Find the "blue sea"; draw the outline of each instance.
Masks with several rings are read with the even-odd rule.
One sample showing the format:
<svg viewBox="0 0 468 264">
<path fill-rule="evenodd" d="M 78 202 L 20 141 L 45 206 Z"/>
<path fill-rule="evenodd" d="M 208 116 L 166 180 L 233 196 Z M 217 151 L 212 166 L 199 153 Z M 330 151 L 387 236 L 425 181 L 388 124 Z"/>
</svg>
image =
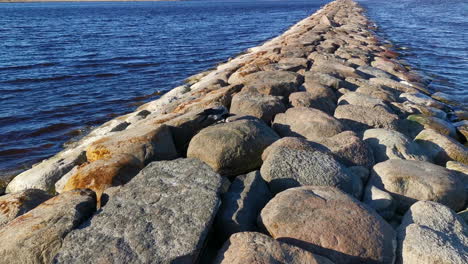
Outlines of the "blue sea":
<svg viewBox="0 0 468 264">
<path fill-rule="evenodd" d="M 159 94 L 181 84 L 185 78 L 212 67 L 245 50 L 278 35 L 300 20 L 308 16 L 329 1 L 194 1 L 172 2 L 104 2 L 40 3 L 0 3 L 0 175 L 16 173 L 61 150 L 64 143 L 85 133 L 94 127 L 116 116 L 132 111 L 139 105 L 158 98 Z M 361 0 L 362 4 L 368 8 L 370 17 L 381 27 L 378 33 L 407 49 L 402 51 L 408 61 L 433 79 L 431 86 L 435 89 L 459 96 L 460 100 L 467 103 L 468 56 L 467 52 L 468 6 L 465 0 L 432 1 L 428 0 Z"/>
</svg>

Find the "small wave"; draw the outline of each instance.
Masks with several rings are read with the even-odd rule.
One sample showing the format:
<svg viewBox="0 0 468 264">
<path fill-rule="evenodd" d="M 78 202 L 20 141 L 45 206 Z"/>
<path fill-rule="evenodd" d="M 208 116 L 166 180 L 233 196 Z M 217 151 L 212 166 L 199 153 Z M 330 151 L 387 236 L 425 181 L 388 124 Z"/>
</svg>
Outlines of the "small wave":
<svg viewBox="0 0 468 264">
<path fill-rule="evenodd" d="M 27 88 L 21 89 L 8 89 L 0 88 L 0 94 L 7 94 L 16 93 L 29 92 L 34 90 L 32 89 Z"/>
<path fill-rule="evenodd" d="M 0 67 L 0 71 L 7 70 L 16 70 L 31 69 L 39 67 L 49 67 L 59 65 L 56 63 L 40 63 L 38 64 L 24 65 L 8 66 L 4 67 Z"/>
<path fill-rule="evenodd" d="M 158 66 L 162 64 L 160 63 L 134 63 L 130 64 L 125 64 L 121 65 L 122 67 L 129 68 L 136 68 L 147 67 Z"/>
<path fill-rule="evenodd" d="M 30 83 L 44 82 L 53 81 L 57 81 L 74 78 L 74 76 L 68 75 L 62 75 L 64 76 L 60 76 L 41 78 L 30 78 L 18 79 L 6 81 L 3 82 L 5 83 L 11 84 Z"/>
<path fill-rule="evenodd" d="M 32 148 L 12 148 L 0 151 L 0 156 L 9 156 L 22 154 L 29 153 L 35 151 L 47 149 L 52 147 L 55 145 L 50 143 L 48 144 L 44 144 L 40 146 Z"/>
<path fill-rule="evenodd" d="M 70 128 L 73 127 L 74 127 L 74 125 L 66 123 L 56 123 L 58 124 L 53 124 L 39 129 L 33 132 L 28 134 L 29 137 L 34 137 L 39 136 L 45 134 L 52 133 L 65 130 Z"/>
</svg>

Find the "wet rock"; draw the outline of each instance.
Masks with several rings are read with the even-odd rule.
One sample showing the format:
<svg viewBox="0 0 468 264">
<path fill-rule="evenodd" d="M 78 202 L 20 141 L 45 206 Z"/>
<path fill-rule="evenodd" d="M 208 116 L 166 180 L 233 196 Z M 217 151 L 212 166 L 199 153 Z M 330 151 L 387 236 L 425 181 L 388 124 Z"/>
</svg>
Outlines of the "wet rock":
<svg viewBox="0 0 468 264">
<path fill-rule="evenodd" d="M 433 107 L 439 109 L 444 109 L 445 105 L 442 103 L 433 99 L 430 97 L 422 93 L 418 92 L 415 92 L 411 93 L 404 93 L 400 95 L 400 98 L 403 98 L 415 104 L 431 107 Z"/>
<path fill-rule="evenodd" d="M 421 149 L 437 164 L 443 166 L 445 165 L 447 161 L 457 161 L 463 164 L 468 164 L 468 149 L 458 142 L 451 138 L 441 134 L 433 130 L 429 129 L 425 129 L 418 134 L 415 139 L 415 142 L 420 145 Z"/>
<path fill-rule="evenodd" d="M 421 115 L 410 115 L 407 119 L 411 121 L 415 122 L 419 124 L 425 129 L 431 129 L 436 131 L 444 135 L 449 136 L 453 138 L 458 138 L 455 127 L 450 123 L 444 120 L 440 119 L 436 117 L 432 117 Z"/>
<path fill-rule="evenodd" d="M 131 155 L 125 154 L 115 154 L 113 157 L 99 160 L 89 163 L 85 163 L 79 166 L 76 171 L 68 180 L 63 188 L 62 192 L 77 189 L 87 188 L 96 192 L 98 201 L 100 201 L 101 196 L 105 189 L 110 188 L 108 187 L 124 184 L 131 180 L 143 167 L 143 165 L 140 160 Z"/>
<path fill-rule="evenodd" d="M 242 91 L 258 92 L 264 94 L 276 96 L 283 96 L 287 97 L 291 93 L 297 91 L 298 87 L 302 84 L 303 80 L 302 76 L 296 73 L 285 71 L 263 71 L 259 72 L 253 73 L 244 77 L 243 83 L 245 86 Z"/>
<path fill-rule="evenodd" d="M 468 226 L 457 214 L 447 207 L 437 203 L 428 201 L 420 201 L 411 206 L 410 210 L 406 213 L 398 230 L 398 240 L 397 263 L 428 264 L 445 263 L 462 264 L 468 262 L 468 256 L 465 251 L 468 247 Z"/>
<path fill-rule="evenodd" d="M 354 195 L 359 195 L 359 187 L 360 179 L 356 176 L 352 174 L 330 154 L 319 151 L 309 145 L 300 146 L 289 142 L 285 144 L 278 144 L 269 149 L 260 171 L 262 177 L 267 183 L 272 193 L 275 194 L 287 189 L 300 186 L 312 185 L 319 186 L 332 186 Z"/>
<path fill-rule="evenodd" d="M 16 176 L 8 185 L 6 189 L 6 193 L 11 193 L 18 192 L 29 189 L 39 189 L 48 192 L 52 192 L 54 188 L 54 184 L 65 174 L 75 166 L 87 161 L 82 150 L 76 149 L 78 150 L 67 151 L 60 153 L 49 159 L 43 161 L 32 168 Z"/>
<path fill-rule="evenodd" d="M 219 252 L 217 257 L 213 263 L 220 264 L 243 264 L 247 263 L 254 264 L 273 264 L 277 263 L 300 264 L 306 263 L 311 264 L 332 264 L 332 262 L 325 258 L 294 246 L 276 240 L 270 237 L 260 233 L 250 232 L 236 233 L 227 241 Z"/>
<path fill-rule="evenodd" d="M 315 140 L 324 137 L 330 137 L 344 131 L 344 127 L 338 120 L 319 110 L 311 108 L 301 107 L 295 107 L 289 109 L 284 113 L 276 115 L 272 127 L 280 136 L 296 136 L 303 137 L 309 140 Z"/>
<path fill-rule="evenodd" d="M 327 147 L 337 158 L 341 163 L 348 167 L 353 166 L 362 166 L 367 168 L 371 168 L 374 164 L 374 158 L 372 150 L 369 146 L 358 137 L 354 132 L 350 131 L 346 131 L 338 134 L 332 137 L 319 140 L 317 142 Z"/>
<path fill-rule="evenodd" d="M 456 129 L 464 138 L 466 143 L 468 140 L 468 120 L 462 120 L 464 121 L 460 121 L 453 124 L 456 128 Z"/>
<path fill-rule="evenodd" d="M 297 246 L 309 251 L 326 257 L 336 263 L 392 263 L 394 259 L 395 233 L 392 227 L 388 224 L 374 211 L 358 201 L 335 188 L 329 187 L 306 186 L 287 190 L 277 195 L 265 206 L 260 215 L 259 220 L 271 236 L 280 241 Z"/>
<path fill-rule="evenodd" d="M 235 95 L 233 98 L 231 105 L 230 112 L 237 115 L 248 115 L 256 117 L 263 120 L 268 124 L 271 122 L 276 114 L 286 111 L 286 107 L 282 101 L 282 97 L 262 94 L 258 93 L 243 92 Z"/>
<path fill-rule="evenodd" d="M 369 129 L 364 132 L 363 139 L 372 149 L 374 154 L 375 162 L 377 163 L 385 161 L 389 159 L 401 159 L 410 160 L 429 161 L 428 157 L 424 155 L 422 150 L 418 145 L 403 134 L 393 130 L 383 129 Z"/>
<path fill-rule="evenodd" d="M 396 208 L 397 204 L 394 200 L 391 194 L 382 190 L 371 184 L 368 184 L 365 189 L 364 193 L 363 202 L 373 209 L 381 216 L 386 220 L 390 220 L 394 215 Z"/>
<path fill-rule="evenodd" d="M 51 195 L 42 190 L 34 189 L 28 189 L 20 192 L 7 194 L 0 197 L 0 228 L 7 224 L 12 220 L 24 214 L 33 209 L 43 202 L 51 198 Z"/>
<path fill-rule="evenodd" d="M 220 202 L 219 195 L 221 188 L 221 177 L 205 164 L 195 159 L 178 159 L 173 161 L 163 161 L 151 163 L 134 178 L 131 182 L 122 187 L 116 188 L 111 192 L 108 202 L 98 214 L 68 235 L 64 240 L 62 248 L 56 258 L 54 263 L 148 263 L 152 262 L 161 263 L 179 262 L 184 263 L 195 263 L 204 243 Z"/>
<path fill-rule="evenodd" d="M 261 156 L 263 150 L 279 138 L 277 134 L 262 121 L 257 119 L 252 120 L 242 120 L 214 125 L 200 131 L 190 142 L 187 153 L 188 157 L 200 159 L 212 167 L 217 172 L 223 175 L 229 176 L 233 176 L 248 172 L 260 167 L 262 163 Z"/>
<path fill-rule="evenodd" d="M 217 234 L 221 236 L 223 241 L 227 239 L 234 233 L 249 231 L 257 231 L 256 219 L 261 210 L 272 197 L 267 185 L 260 175 L 259 171 L 255 171 L 246 175 L 238 176 L 232 183 L 228 191 L 222 195 L 222 203 L 215 220 Z"/>
<path fill-rule="evenodd" d="M 91 162 L 103 159 L 107 159 L 119 154 L 124 154 L 133 155 L 142 162 L 146 164 L 154 160 L 175 159 L 178 155 L 173 142 L 169 127 L 164 125 L 154 126 L 146 125 L 148 126 L 141 126 L 119 132 L 113 135 L 101 139 L 94 142 L 88 147 L 86 152 L 87 160 Z"/>
<path fill-rule="evenodd" d="M 441 92 L 437 92 L 433 94 L 432 93 L 432 98 L 433 98 L 444 103 L 456 106 L 460 104 L 459 99 L 454 96 Z"/>
<path fill-rule="evenodd" d="M 35 208 L 10 222 L 0 229 L 0 237 L 2 242 L 0 245 L 0 252 L 3 263 L 19 264 L 28 263 L 51 263 L 54 257 L 61 247 L 63 239 L 69 232 L 92 214 L 96 209 L 96 198 L 93 192 L 89 190 L 73 190 L 75 191 L 65 192 L 53 198 L 48 200 Z"/>
<path fill-rule="evenodd" d="M 462 209 L 466 200 L 466 195 L 463 183 L 457 174 L 450 171 L 443 167 L 432 164 L 433 163 L 419 161 L 394 159 L 380 163 L 374 166 L 372 174 L 369 183 L 382 190 L 389 192 L 393 197 L 397 203 L 397 208 L 399 212 L 404 212 L 414 203 L 420 200 L 425 200 L 438 202 L 456 210 Z"/>
<path fill-rule="evenodd" d="M 339 119 L 346 127 L 356 132 L 361 132 L 370 128 L 384 128 L 393 130 L 397 130 L 399 126 L 398 116 L 388 111 L 384 108 L 379 106 L 373 108 L 355 105 L 339 105 L 336 109 L 334 114 L 335 118 Z"/>
</svg>

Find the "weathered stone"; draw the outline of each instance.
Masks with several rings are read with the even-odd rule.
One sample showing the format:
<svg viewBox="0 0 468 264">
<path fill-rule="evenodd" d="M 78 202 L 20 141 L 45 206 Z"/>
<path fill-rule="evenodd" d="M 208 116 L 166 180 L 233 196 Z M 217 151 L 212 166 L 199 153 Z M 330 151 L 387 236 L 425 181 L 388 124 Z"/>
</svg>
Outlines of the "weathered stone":
<svg viewBox="0 0 468 264">
<path fill-rule="evenodd" d="M 348 77 L 358 78 L 361 77 L 356 71 L 355 69 L 349 66 L 342 64 L 338 63 L 335 61 L 326 60 L 321 58 L 317 59 L 319 58 L 315 59 L 310 71 L 313 72 L 318 72 L 328 74 L 335 77 L 344 79 Z M 331 43 L 332 47 L 336 47 L 336 45 L 332 44 Z"/>
<path fill-rule="evenodd" d="M 177 149 L 177 151 L 181 156 L 185 156 L 187 151 L 188 146 L 190 141 L 194 135 L 204 128 L 210 126 L 218 121 L 222 120 L 227 113 L 227 109 L 224 107 L 218 107 L 214 108 L 210 108 L 202 110 L 195 110 L 174 118 L 164 123 L 170 128 L 172 136 L 174 140 L 174 144 Z"/>
<path fill-rule="evenodd" d="M 397 111 L 401 112 L 403 117 L 406 117 L 408 113 L 409 114 L 420 114 L 431 117 L 436 117 L 444 120 L 447 118 L 447 114 L 443 111 L 439 109 L 432 107 L 421 105 L 415 104 L 409 101 L 406 101 L 402 103 L 392 102 L 391 105 L 394 110 Z"/>
<path fill-rule="evenodd" d="M 399 212 L 404 212 L 414 203 L 420 200 L 425 200 L 438 202 L 456 210 L 462 209 L 466 200 L 466 195 L 463 183 L 458 175 L 443 167 L 435 165 L 431 163 L 420 161 L 394 159 L 385 161 L 374 166 L 370 180 L 368 184 L 371 184 L 382 190 L 389 192 L 393 197 L 397 203 L 397 208 Z"/>
<path fill-rule="evenodd" d="M 415 88 L 406 84 L 404 84 L 394 80 L 386 78 L 371 78 L 370 80 L 369 78 L 369 83 L 373 85 L 382 85 L 393 89 L 395 92 L 400 93 L 419 93 L 418 89 Z"/>
<path fill-rule="evenodd" d="M 67 191 L 77 189 L 88 188 L 96 192 L 98 201 L 99 201 L 104 190 L 112 186 L 115 186 L 127 183 L 131 179 L 143 168 L 143 165 L 139 159 L 135 158 L 135 156 L 126 154 L 116 154 L 109 158 L 102 159 L 89 163 L 85 163 L 79 166 L 74 174 L 69 178 L 62 191 Z"/>
<path fill-rule="evenodd" d="M 294 58 L 288 57 L 290 58 L 283 58 L 277 63 L 277 67 L 281 70 L 290 71 L 296 71 L 296 72 L 302 69 L 306 69 L 308 67 L 308 63 L 307 59 L 303 58 Z"/>
<path fill-rule="evenodd" d="M 385 129 L 369 129 L 364 132 L 363 138 L 373 150 L 375 161 L 377 163 L 385 161 L 389 159 L 400 159 L 411 160 L 428 161 L 428 157 L 424 155 L 418 144 L 409 139 L 408 137 L 403 134 L 393 130 Z"/>
<path fill-rule="evenodd" d="M 388 129 L 397 130 L 399 126 L 398 116 L 388 111 L 384 108 L 379 106 L 373 108 L 355 105 L 339 105 L 336 109 L 334 114 L 335 118 L 339 119 L 346 127 L 356 132 L 361 132 L 370 128 L 384 128 Z"/>
<path fill-rule="evenodd" d="M 222 203 L 215 220 L 217 235 L 221 236 L 223 241 L 227 239 L 234 233 L 249 231 L 257 231 L 256 220 L 261 210 L 272 197 L 267 185 L 257 170 L 246 175 L 238 176 L 231 184 L 228 192 L 222 194 Z"/>
<path fill-rule="evenodd" d="M 458 162 L 450 161 L 449 160 L 446 164 L 446 168 L 450 170 L 457 171 L 468 175 L 468 165 L 462 164 Z"/>
<path fill-rule="evenodd" d="M 264 162 L 270 153 L 270 152 L 278 148 L 283 147 L 299 150 L 308 150 L 312 148 L 311 142 L 310 142 L 303 138 L 297 137 L 283 137 L 272 144 L 266 148 L 262 154 L 262 159 Z"/>
<path fill-rule="evenodd" d="M 403 98 L 415 104 L 417 104 L 440 109 L 444 109 L 446 106 L 442 103 L 433 99 L 430 97 L 422 93 L 418 92 L 414 92 L 412 93 L 404 93 L 400 95 L 400 98 Z"/>
<path fill-rule="evenodd" d="M 290 104 L 294 107 L 305 107 L 314 108 L 322 111 L 332 116 L 336 107 L 336 103 L 328 96 L 323 93 L 319 90 L 315 90 L 314 93 L 304 92 L 297 92 L 293 93 L 289 96 L 289 100 Z M 322 87 L 325 90 L 329 90 L 329 88 Z"/>
<path fill-rule="evenodd" d="M 436 117 L 432 117 L 421 115 L 410 115 L 407 119 L 411 121 L 415 122 L 419 124 L 425 129 L 431 129 L 436 131 L 444 135 L 449 136 L 453 138 L 458 138 L 455 127 L 450 123 L 444 120 L 440 119 Z"/>
<path fill-rule="evenodd" d="M 259 220 L 272 237 L 280 241 L 300 247 L 309 251 L 326 257 L 336 263 L 394 263 L 395 233 L 392 227 L 388 224 L 374 211 L 358 201 L 335 188 L 329 187 L 306 186 L 287 190 L 277 195 L 265 206 L 260 215 Z"/>
<path fill-rule="evenodd" d="M 357 70 L 366 74 L 370 75 L 374 77 L 378 77 L 383 78 L 392 79 L 392 75 L 387 72 L 377 68 L 371 66 L 365 65 L 358 67 Z"/>
<path fill-rule="evenodd" d="M 460 121 L 453 124 L 456 128 L 456 129 L 464 138 L 466 143 L 468 140 L 468 120 L 462 120 L 464 121 Z"/>
<path fill-rule="evenodd" d="M 278 263 L 299 264 L 333 264 L 330 260 L 297 247 L 276 240 L 263 234 L 254 232 L 244 232 L 235 234 L 227 241 L 219 252 L 217 257 L 213 263 L 218 264 L 274 264 Z"/>
<path fill-rule="evenodd" d="M 296 73 L 285 71 L 263 71 L 259 72 L 253 73 L 244 77 L 243 83 L 245 86 L 242 91 L 254 91 L 265 94 L 270 95 L 279 96 L 283 96 L 287 97 L 291 93 L 297 91 L 298 87 L 302 84 L 303 80 L 302 76 Z"/>
<path fill-rule="evenodd" d="M 429 129 L 425 129 L 418 134 L 415 139 L 415 142 L 417 142 L 426 154 L 437 164 L 443 166 L 445 165 L 447 161 L 451 161 L 452 160 L 457 161 L 463 164 L 468 164 L 468 149 L 458 142 L 451 138 L 441 134 L 433 130 Z"/>
<path fill-rule="evenodd" d="M 260 170 L 262 178 L 267 182 L 270 189 L 274 194 L 278 193 L 289 188 L 308 185 L 325 186 L 331 186 L 339 188 L 348 193 L 358 195 L 360 179 L 356 176 L 352 174 L 330 154 L 319 151 L 308 145 L 301 146 L 290 144 L 278 144 L 267 151 L 268 153 Z"/>
<path fill-rule="evenodd" d="M 304 85 L 305 87 L 309 86 L 320 85 L 333 88 L 333 89 L 338 90 L 340 87 L 343 81 L 342 80 L 328 74 L 319 72 L 313 72 L 309 71 L 304 74 Z"/>
<path fill-rule="evenodd" d="M 345 94 L 338 99 L 338 104 L 348 104 L 355 105 L 372 108 L 377 107 L 381 107 L 391 113 L 393 112 L 383 100 L 364 94 L 356 92 L 350 92 Z"/>
<path fill-rule="evenodd" d="M 248 115 L 256 117 L 266 122 L 267 124 L 271 122 L 276 114 L 286 111 L 286 107 L 282 101 L 282 97 L 262 94 L 258 93 L 243 92 L 235 95 L 233 98 L 231 105 L 230 112 L 237 115 Z"/>
<path fill-rule="evenodd" d="M 43 202 L 51 198 L 53 196 L 44 192 L 46 191 L 35 189 L 30 189 L 19 192 L 7 194 L 0 197 L 0 228 L 2 227 L 12 220 L 24 214 L 33 209 Z"/>
<path fill-rule="evenodd" d="M 18 192 L 29 189 L 38 189 L 53 193 L 54 185 L 60 178 L 74 167 L 86 161 L 86 157 L 84 156 L 84 152 L 78 149 L 79 150 L 66 151 L 51 158 L 43 161 L 29 170 L 25 171 L 14 178 L 8 185 L 6 189 L 6 193 L 11 193 Z"/>
<path fill-rule="evenodd" d="M 351 166 L 362 166 L 367 168 L 371 168 L 374 164 L 374 158 L 373 153 L 366 143 L 361 140 L 354 132 L 350 131 L 346 131 L 338 134 L 332 137 L 328 138 L 323 138 L 317 141 L 315 141 L 327 147 L 337 158 L 341 163 L 348 167 Z"/>
<path fill-rule="evenodd" d="M 433 94 L 432 93 L 432 98 L 433 98 L 444 103 L 456 106 L 460 104 L 459 100 L 460 99 L 455 96 L 451 95 L 441 92 L 437 92 Z"/>
<path fill-rule="evenodd" d="M 467 247 L 468 249 L 468 227 L 461 217 L 447 207 L 437 203 L 428 201 L 421 201 L 414 204 L 405 215 L 401 225 L 398 229 L 398 242 L 397 263 L 426 264 L 463 264 L 468 262 Z"/>
<path fill-rule="evenodd" d="M 53 198 L 48 200 L 35 208 L 10 222 L 0 229 L 0 238 L 2 242 L 0 245 L 0 253 L 3 263 L 17 264 L 30 263 L 52 263 L 53 258 L 58 252 L 62 244 L 63 239 L 69 232 L 92 214 L 96 209 L 96 198 L 93 192 L 89 190 L 73 190 L 75 191 L 65 192 Z"/>
<path fill-rule="evenodd" d="M 272 127 L 280 136 L 298 136 L 303 137 L 309 140 L 315 140 L 324 137 L 331 137 L 345 130 L 344 129 L 343 125 L 336 119 L 322 111 L 316 109 L 303 107 L 295 107 L 289 109 L 284 113 L 276 115 Z"/>
<path fill-rule="evenodd" d="M 359 86 L 356 90 L 356 92 L 369 95 L 369 96 L 380 99 L 386 102 L 393 102 L 397 100 L 395 94 L 382 86 L 378 85 L 361 85 L 363 86 Z"/>
<path fill-rule="evenodd" d="M 232 176 L 248 172 L 258 168 L 262 165 L 261 155 L 264 149 L 278 139 L 278 135 L 261 120 L 242 120 L 214 125 L 200 131 L 190 142 L 187 153 L 188 157 L 200 159 L 212 167 L 217 172 L 223 175 Z"/>
<path fill-rule="evenodd" d="M 368 184 L 365 189 L 363 198 L 363 202 L 372 208 L 381 216 L 385 219 L 390 220 L 393 216 L 395 212 L 397 203 L 394 200 L 391 194 L 380 189 L 371 184 Z"/>
<path fill-rule="evenodd" d="M 66 237 L 61 250 L 55 259 L 56 263 L 190 263 L 195 263 L 204 243 L 220 202 L 219 195 L 221 188 L 221 177 L 212 171 L 210 167 L 195 159 L 179 159 L 172 161 L 163 161 L 151 163 L 130 182 L 123 187 L 113 188 L 107 203 L 100 212 Z"/>
<path fill-rule="evenodd" d="M 133 155 L 142 162 L 146 164 L 154 160 L 163 160 L 176 158 L 178 155 L 172 139 L 172 136 L 168 127 L 164 125 L 154 126 L 141 126 L 126 130 L 101 139 L 94 142 L 87 148 L 86 152 L 87 160 L 91 162 L 103 159 L 108 159 L 119 154 L 124 154 Z"/>
</svg>

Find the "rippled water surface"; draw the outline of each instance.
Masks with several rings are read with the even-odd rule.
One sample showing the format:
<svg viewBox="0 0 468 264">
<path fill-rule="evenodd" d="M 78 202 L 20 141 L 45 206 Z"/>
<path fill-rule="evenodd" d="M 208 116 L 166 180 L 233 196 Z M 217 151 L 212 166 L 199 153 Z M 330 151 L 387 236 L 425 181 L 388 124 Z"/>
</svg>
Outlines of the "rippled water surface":
<svg viewBox="0 0 468 264">
<path fill-rule="evenodd" d="M 400 47 L 406 48 L 400 51 L 409 63 L 432 79 L 431 87 L 435 90 L 458 96 L 459 101 L 468 107 L 468 1 L 463 0 L 358 0 L 362 5 L 368 9 L 368 14 L 378 25 L 380 34 Z"/>
<path fill-rule="evenodd" d="M 311 14 L 327 1 L 244 1 L 240 2 L 216 1 L 188 1 L 184 2 L 30 3 L 0 4 L 0 175 L 10 170 L 25 167 L 60 150 L 63 143 L 92 126 L 100 124 L 116 115 L 132 111 L 139 104 L 157 98 L 157 92 L 170 89 L 182 83 L 185 78 L 206 69 L 244 50 L 279 34 L 298 21 Z"/>
</svg>

